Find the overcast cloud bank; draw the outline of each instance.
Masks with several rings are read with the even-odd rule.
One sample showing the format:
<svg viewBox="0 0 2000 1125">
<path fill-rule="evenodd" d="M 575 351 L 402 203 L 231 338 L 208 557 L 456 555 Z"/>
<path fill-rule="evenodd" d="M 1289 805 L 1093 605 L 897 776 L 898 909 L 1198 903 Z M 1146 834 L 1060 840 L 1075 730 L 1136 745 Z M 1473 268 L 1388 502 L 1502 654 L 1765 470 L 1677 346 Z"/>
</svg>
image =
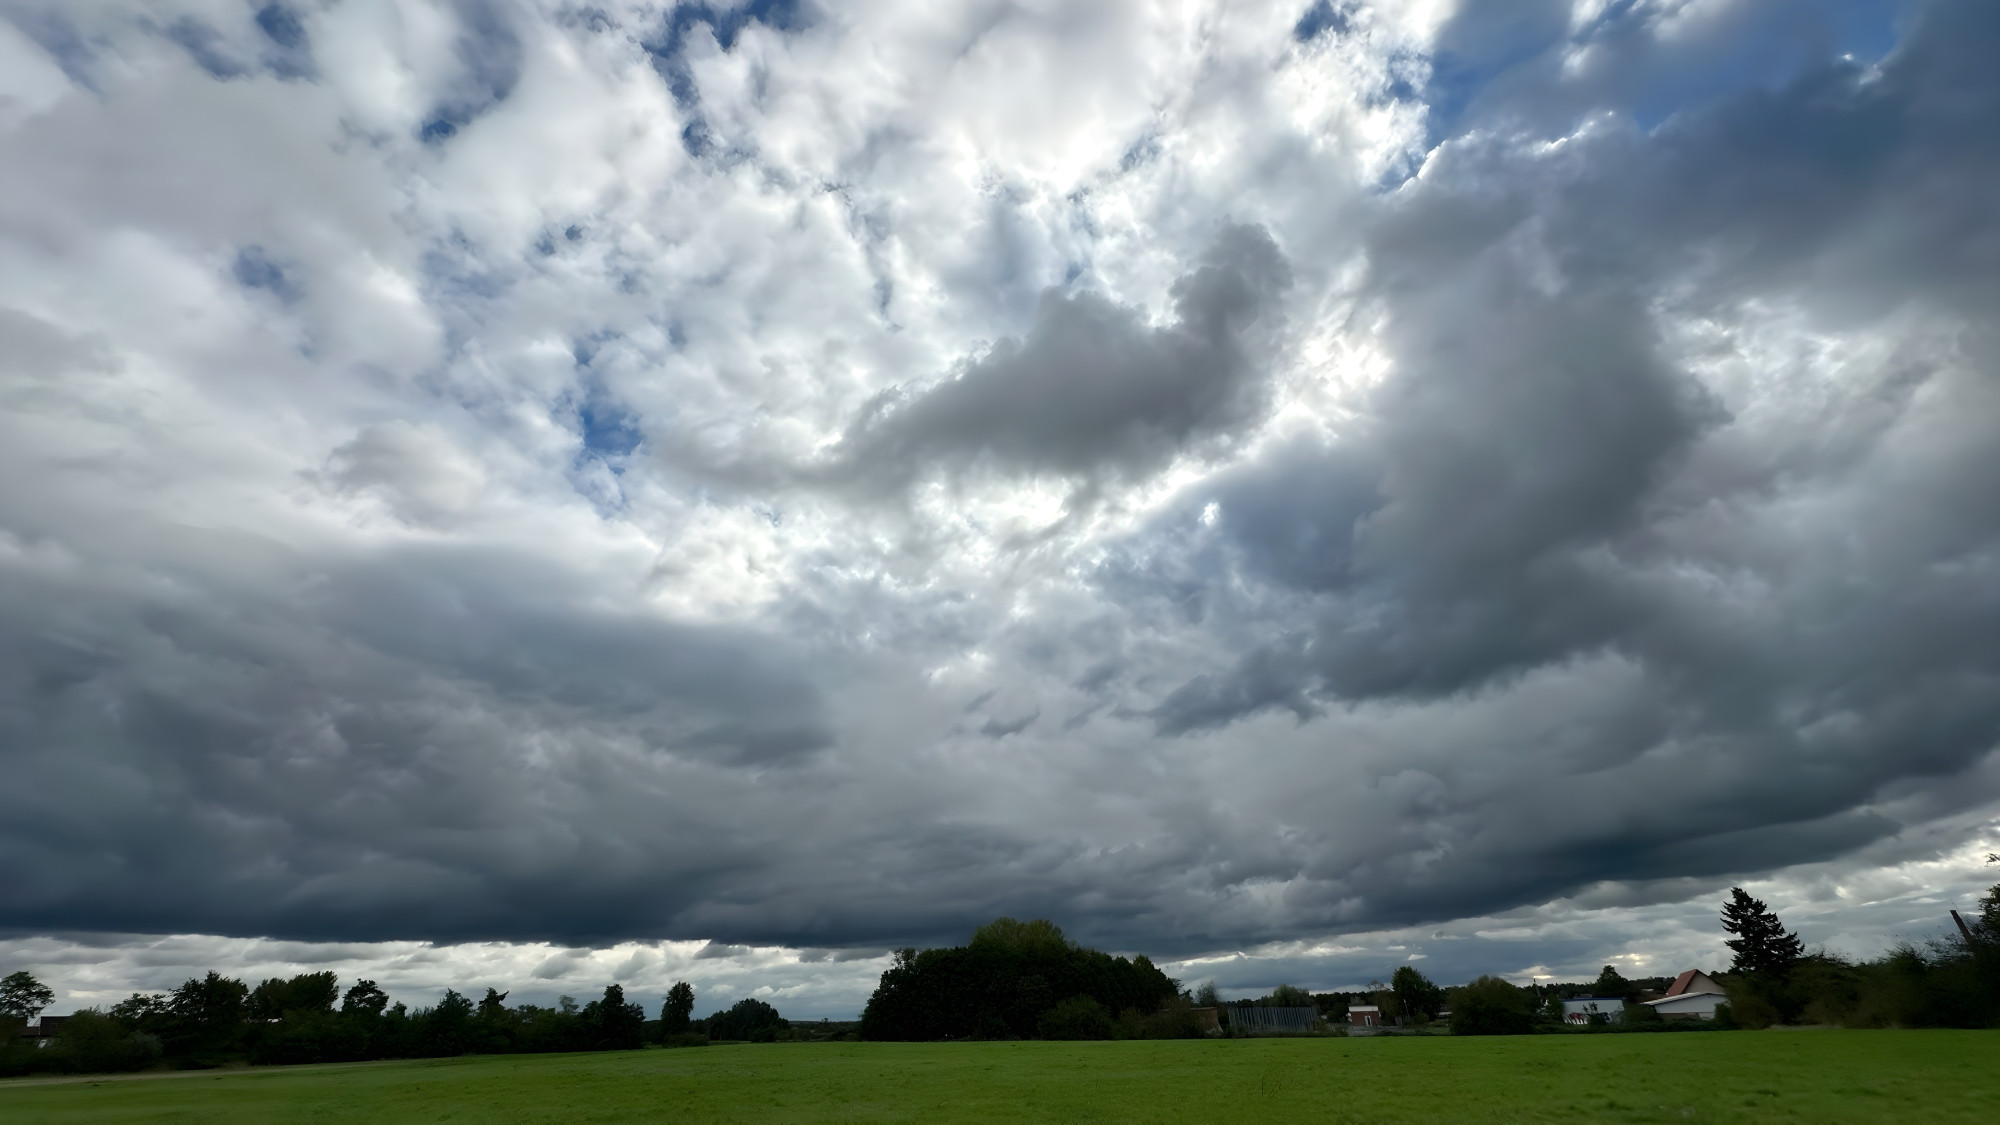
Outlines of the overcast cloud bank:
<svg viewBox="0 0 2000 1125">
<path fill-rule="evenodd" d="M 173 4 L 0 2 L 0 853 L 0 947 L 85 999 L 208 967 L 358 965 L 411 989 L 477 981 L 427 964 L 469 958 L 500 987 L 654 986 L 687 972 L 719 991 L 773 988 L 787 1014 L 852 1014 L 890 946 L 958 941 L 990 916 L 1051 917 L 1073 936 L 1234 986 L 1362 984 L 1415 954 L 1440 978 L 1720 956 L 1701 925 L 1719 888 L 1748 879 L 1867 954 L 1979 884 L 1978 849 L 2000 825 L 2000 275 L 1999 12 L 1977 2 L 1032 6 L 184 0 Z"/>
</svg>

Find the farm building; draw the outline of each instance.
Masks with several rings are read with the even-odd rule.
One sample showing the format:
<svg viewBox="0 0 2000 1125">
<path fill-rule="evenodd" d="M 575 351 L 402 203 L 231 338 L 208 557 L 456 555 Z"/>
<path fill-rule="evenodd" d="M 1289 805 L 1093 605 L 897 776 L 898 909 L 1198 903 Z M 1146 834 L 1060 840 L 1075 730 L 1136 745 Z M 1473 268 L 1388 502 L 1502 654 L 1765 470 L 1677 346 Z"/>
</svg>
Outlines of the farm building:
<svg viewBox="0 0 2000 1125">
<path fill-rule="evenodd" d="M 1226 1010 L 1232 1036 L 1298 1035 L 1312 1033 L 1320 1019 L 1315 1007 L 1250 1007 L 1232 1006 Z"/>
<path fill-rule="evenodd" d="M 1680 974 L 1669 988 L 1665 997 L 1644 1002 L 1667 1019 L 1714 1019 L 1717 1005 L 1727 1002 L 1727 996 L 1719 983 L 1702 971 L 1689 970 Z"/>
<path fill-rule="evenodd" d="M 1349 1026 L 1356 1028 L 1378 1028 L 1386 1024 L 1378 1005 L 1351 1005 L 1348 1010 Z"/>
<path fill-rule="evenodd" d="M 1588 1024 L 1593 1016 L 1600 1015 L 1608 1020 L 1622 1019 L 1624 1000 L 1618 997 L 1577 996 L 1562 1001 L 1563 1018 L 1565 1023 L 1576 1024 Z"/>
</svg>

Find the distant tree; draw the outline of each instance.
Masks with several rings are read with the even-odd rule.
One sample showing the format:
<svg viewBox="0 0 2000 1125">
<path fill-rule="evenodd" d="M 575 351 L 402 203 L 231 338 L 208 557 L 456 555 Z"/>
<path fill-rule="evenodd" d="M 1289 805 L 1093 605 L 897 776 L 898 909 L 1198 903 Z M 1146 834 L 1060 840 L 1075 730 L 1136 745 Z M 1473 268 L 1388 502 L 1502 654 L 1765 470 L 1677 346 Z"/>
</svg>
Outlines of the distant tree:
<svg viewBox="0 0 2000 1125">
<path fill-rule="evenodd" d="M 1452 995 L 1450 1029 L 1454 1035 L 1505 1035 L 1530 1033 L 1533 1029 L 1534 995 L 1500 978 L 1482 976 L 1468 985 L 1454 990 Z"/>
<path fill-rule="evenodd" d="M 1194 992 L 1192 999 L 1195 1006 L 1200 1007 L 1219 1007 L 1221 1003 L 1214 980 L 1209 980 L 1201 983 Z"/>
<path fill-rule="evenodd" d="M 586 1005 L 583 1016 L 590 1029 L 593 1049 L 606 1050 L 637 1049 L 643 1045 L 644 1012 L 640 1004 L 627 1002 L 621 985 L 614 983 L 607 986 L 603 997 Z"/>
<path fill-rule="evenodd" d="M 691 985 L 684 981 L 677 981 L 668 991 L 662 1010 L 661 1017 L 663 1034 L 683 1034 L 688 1032 L 695 1001 L 695 995 Z"/>
<path fill-rule="evenodd" d="M 336 973 L 328 971 L 299 975 L 288 979 L 270 978 L 262 982 L 250 993 L 248 1004 L 250 1018 L 264 1020 L 282 1018 L 294 1014 L 331 1012 L 339 993 Z"/>
<path fill-rule="evenodd" d="M 54 993 L 24 969 L 0 979 L 0 1015 L 11 1016 L 25 1022 L 32 1020 L 54 1000 Z"/>
<path fill-rule="evenodd" d="M 1265 1000 L 1266 1005 L 1272 1007 L 1314 1007 L 1312 995 L 1305 990 L 1289 984 L 1280 984 Z"/>
<path fill-rule="evenodd" d="M 1178 996 L 1180 985 L 1145 957 L 1117 957 L 1070 942 L 1054 924 L 1041 920 L 1026 922 L 1002 918 L 979 928 L 965 947 L 900 950 L 863 1011 L 861 1037 L 880 1040 L 927 1040 L 1002 1037 L 1025 1038 L 1038 1035 L 1040 1016 L 1063 997 L 1090 996 L 1107 1013 L 1133 1013 L 1141 1024 Z"/>
<path fill-rule="evenodd" d="M 389 1002 L 389 996 L 372 980 L 360 979 L 344 995 L 341 1007 L 342 1013 L 364 1013 L 377 1016 L 382 1015 Z"/>
<path fill-rule="evenodd" d="M 1398 1009 L 1414 1022 L 1426 1022 L 1435 1018 L 1442 1007 L 1443 993 L 1440 988 L 1411 965 L 1399 966 L 1392 976 L 1390 990 L 1395 995 Z"/>
<path fill-rule="evenodd" d="M 756 998 L 745 998 L 726 1011 L 718 1011 L 706 1019 L 707 1032 L 712 1039 L 763 1041 L 767 1042 L 774 1038 L 776 1031 L 788 1025 L 775 1008 Z"/>
<path fill-rule="evenodd" d="M 107 1014 L 130 1027 L 151 1030 L 168 1014 L 168 997 L 161 994 L 134 993 L 126 999 L 112 1006 Z"/>
<path fill-rule="evenodd" d="M 1074 947 L 1059 927 L 1050 921 L 1039 919 L 1023 922 L 1003 916 L 977 928 L 969 944 L 972 949 L 986 948 L 1026 956 L 1043 956 L 1058 955 Z"/>
<path fill-rule="evenodd" d="M 1622 976 L 1614 965 L 1605 965 L 1597 978 L 1591 986 L 1591 995 L 1602 997 L 1614 997 L 1622 999 L 1636 991 L 1632 983 Z"/>
<path fill-rule="evenodd" d="M 436 1007 L 418 1012 L 411 1019 L 417 1025 L 421 1053 L 432 1056 L 454 1056 L 470 1052 L 474 1042 L 473 1018 L 475 1009 L 472 1000 L 448 988 Z"/>
<path fill-rule="evenodd" d="M 1378 1008 L 1380 1017 L 1385 1024 L 1392 1022 L 1402 1013 L 1400 1002 L 1393 989 L 1379 981 L 1371 981 L 1367 1001 Z"/>
<path fill-rule="evenodd" d="M 505 1001 L 509 993 L 503 993 L 489 987 L 484 998 L 478 1002 L 476 1016 L 496 1021 L 506 1012 Z"/>
<path fill-rule="evenodd" d="M 203 978 L 190 979 L 173 991 L 166 1003 L 168 1018 L 163 1029 L 166 1053 L 198 1066 L 215 1066 L 238 1054 L 242 1046 L 249 989 L 242 981 L 224 977 L 211 969 Z"/>
<path fill-rule="evenodd" d="M 1723 929 L 1736 937 L 1724 943 L 1735 953 L 1732 972 L 1784 977 L 1804 953 L 1803 943 L 1796 935 L 1785 930 L 1777 916 L 1761 901 L 1750 896 L 1741 887 L 1732 888 L 1731 899 L 1722 908 Z"/>
</svg>

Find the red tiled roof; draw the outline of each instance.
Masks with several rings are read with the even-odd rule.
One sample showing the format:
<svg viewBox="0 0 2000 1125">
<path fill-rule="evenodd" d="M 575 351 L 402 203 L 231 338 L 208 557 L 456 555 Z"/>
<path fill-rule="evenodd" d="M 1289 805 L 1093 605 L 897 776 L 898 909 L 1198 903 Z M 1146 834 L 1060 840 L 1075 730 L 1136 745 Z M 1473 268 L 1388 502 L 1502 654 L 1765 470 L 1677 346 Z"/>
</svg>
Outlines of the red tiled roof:
<svg viewBox="0 0 2000 1125">
<path fill-rule="evenodd" d="M 1691 969 L 1680 973 L 1666 992 L 1665 997 L 1670 998 L 1681 995 L 1689 986 L 1699 971 Z"/>
</svg>

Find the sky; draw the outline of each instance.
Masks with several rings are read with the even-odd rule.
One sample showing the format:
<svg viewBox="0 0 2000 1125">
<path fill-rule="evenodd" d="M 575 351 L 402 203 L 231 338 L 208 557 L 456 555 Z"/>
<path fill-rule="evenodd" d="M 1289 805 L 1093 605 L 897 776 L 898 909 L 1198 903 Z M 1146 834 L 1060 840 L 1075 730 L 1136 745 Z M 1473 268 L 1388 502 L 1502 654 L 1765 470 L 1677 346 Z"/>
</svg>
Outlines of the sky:
<svg viewBox="0 0 2000 1125">
<path fill-rule="evenodd" d="M 1411 963 L 1442 983 L 1726 968 L 1717 906 L 1745 885 L 1813 945 L 1862 958 L 1942 931 L 2000 875 L 1981 861 L 2000 846 L 2000 487 L 2000 7 L 1975 0 L 1426 0 L 1239 2 L 328 0 L 0 0 L 0 972 L 29 968 L 72 1010 L 216 969 L 253 979 L 330 968 L 420 1006 L 446 988 L 588 998 L 615 979 L 648 1005 L 686 978 L 703 1012 L 755 994 L 797 1018 L 853 1018 L 896 947 L 956 944 L 993 916 L 1049 917 L 1074 938 L 1240 994 L 1361 987 Z"/>
</svg>

